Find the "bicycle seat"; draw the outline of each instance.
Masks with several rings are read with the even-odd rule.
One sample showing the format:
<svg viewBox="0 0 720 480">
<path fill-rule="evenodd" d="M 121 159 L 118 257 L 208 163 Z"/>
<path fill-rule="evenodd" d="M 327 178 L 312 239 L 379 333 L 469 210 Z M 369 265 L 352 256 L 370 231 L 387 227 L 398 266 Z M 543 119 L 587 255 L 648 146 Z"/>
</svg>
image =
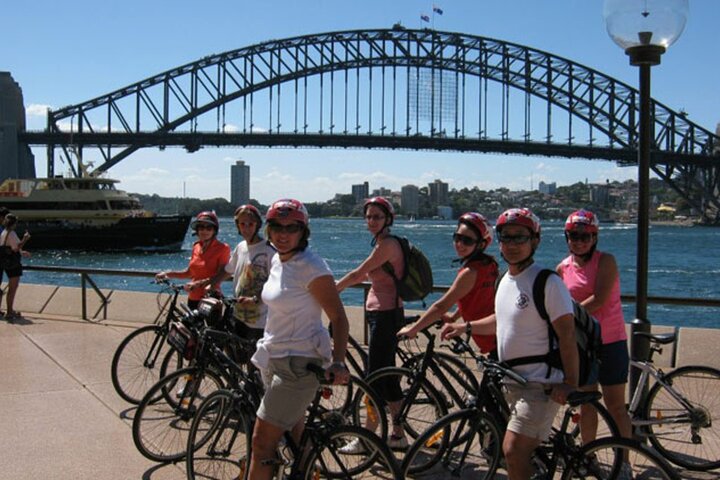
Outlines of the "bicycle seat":
<svg viewBox="0 0 720 480">
<path fill-rule="evenodd" d="M 656 343 L 661 344 L 666 344 L 673 343 L 677 337 L 675 333 L 658 334 L 654 334 L 647 332 L 634 332 L 634 335 L 647 338 Z"/>
<path fill-rule="evenodd" d="M 599 400 L 603 395 L 598 391 L 592 391 L 588 392 L 582 391 L 574 391 L 567 396 L 566 403 L 572 407 L 576 407 L 583 404 Z"/>
</svg>

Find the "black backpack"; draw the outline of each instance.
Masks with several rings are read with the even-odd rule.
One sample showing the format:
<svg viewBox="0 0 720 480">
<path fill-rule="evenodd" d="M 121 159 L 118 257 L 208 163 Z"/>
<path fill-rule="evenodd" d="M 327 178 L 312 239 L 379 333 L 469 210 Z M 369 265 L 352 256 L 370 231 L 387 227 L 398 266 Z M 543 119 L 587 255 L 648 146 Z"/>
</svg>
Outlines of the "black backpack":
<svg viewBox="0 0 720 480">
<path fill-rule="evenodd" d="M 397 277 L 392 266 L 388 261 L 381 267 L 393 277 L 399 297 L 406 301 L 415 301 L 422 300 L 431 292 L 433 285 L 433 279 L 432 270 L 429 261 L 422 251 L 406 239 L 408 238 L 390 235 L 398 241 L 402 249 L 404 264 L 404 272 L 401 279 Z"/>
<path fill-rule="evenodd" d="M 599 363 L 599 354 L 602 343 L 600 323 L 583 306 L 573 300 L 573 305 L 576 341 L 579 358 L 579 386 L 586 385 L 594 366 Z M 556 335 L 545 307 L 545 287 L 549 276 L 553 274 L 558 275 L 554 270 L 543 269 L 538 274 L 533 284 L 533 299 L 539 314 L 548 324 L 549 350 L 547 354 L 541 355 L 521 357 L 509 360 L 504 363 L 511 367 L 533 363 L 548 363 L 547 377 L 550 377 L 551 368 L 563 369 Z"/>
</svg>

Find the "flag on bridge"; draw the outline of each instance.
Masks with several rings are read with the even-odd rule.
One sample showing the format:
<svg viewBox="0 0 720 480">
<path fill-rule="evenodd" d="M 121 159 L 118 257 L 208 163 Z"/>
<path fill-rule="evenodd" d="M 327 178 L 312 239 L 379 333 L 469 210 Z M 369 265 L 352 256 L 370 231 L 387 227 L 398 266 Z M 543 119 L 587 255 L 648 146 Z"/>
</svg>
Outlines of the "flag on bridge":
<svg viewBox="0 0 720 480">
<path fill-rule="evenodd" d="M 438 14 L 439 15 L 443 15 L 444 12 L 443 11 L 441 8 L 435 5 L 433 5 L 433 12 Z"/>
<path fill-rule="evenodd" d="M 422 13 L 420 17 L 422 21 L 426 22 L 430 22 L 430 17 L 427 15 L 423 14 Z"/>
</svg>

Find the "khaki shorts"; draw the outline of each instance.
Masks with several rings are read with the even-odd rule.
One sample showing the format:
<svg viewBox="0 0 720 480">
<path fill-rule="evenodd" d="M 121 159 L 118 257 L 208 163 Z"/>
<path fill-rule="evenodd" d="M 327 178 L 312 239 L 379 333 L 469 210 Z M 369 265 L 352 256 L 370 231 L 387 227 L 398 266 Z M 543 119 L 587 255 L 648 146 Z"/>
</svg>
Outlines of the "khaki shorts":
<svg viewBox="0 0 720 480">
<path fill-rule="evenodd" d="M 531 383 L 525 386 L 513 385 L 506 385 L 505 394 L 511 413 L 507 429 L 515 433 L 521 434 L 534 439 L 544 440 L 549 437 L 552 425 L 560 405 L 552 400 L 546 392 L 548 385 L 536 383 Z"/>
<path fill-rule="evenodd" d="M 322 366 L 322 360 L 318 358 L 292 356 L 281 358 L 270 358 L 268 369 L 262 372 L 263 378 L 266 385 L 266 391 L 256 415 L 263 420 L 284 430 L 289 430 L 303 418 L 306 410 L 312 401 L 319 386 L 319 382 L 315 374 L 307 370 L 306 366 L 311 362 Z"/>
</svg>

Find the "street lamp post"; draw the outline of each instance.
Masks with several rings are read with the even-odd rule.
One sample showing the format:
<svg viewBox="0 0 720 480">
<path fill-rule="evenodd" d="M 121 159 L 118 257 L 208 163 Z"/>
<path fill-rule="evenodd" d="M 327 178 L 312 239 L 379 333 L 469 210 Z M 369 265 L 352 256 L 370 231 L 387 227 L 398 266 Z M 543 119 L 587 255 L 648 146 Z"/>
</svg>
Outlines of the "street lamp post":
<svg viewBox="0 0 720 480">
<path fill-rule="evenodd" d="M 635 336 L 635 332 L 650 332 L 650 322 L 647 315 L 648 258 L 649 246 L 649 176 L 653 129 L 653 116 L 651 110 L 651 67 L 660 63 L 661 56 L 671 44 L 677 40 L 685 27 L 688 11 L 688 0 L 605 0 L 603 14 L 608 32 L 614 42 L 622 48 L 629 57 L 631 65 L 639 67 L 639 88 L 638 159 L 638 206 L 637 239 L 636 304 L 636 315 L 631 324 L 630 355 L 633 360 L 645 360 L 649 352 L 649 339 Z M 633 367 L 630 373 L 630 391 L 634 392 L 639 379 L 639 371 Z"/>
</svg>

